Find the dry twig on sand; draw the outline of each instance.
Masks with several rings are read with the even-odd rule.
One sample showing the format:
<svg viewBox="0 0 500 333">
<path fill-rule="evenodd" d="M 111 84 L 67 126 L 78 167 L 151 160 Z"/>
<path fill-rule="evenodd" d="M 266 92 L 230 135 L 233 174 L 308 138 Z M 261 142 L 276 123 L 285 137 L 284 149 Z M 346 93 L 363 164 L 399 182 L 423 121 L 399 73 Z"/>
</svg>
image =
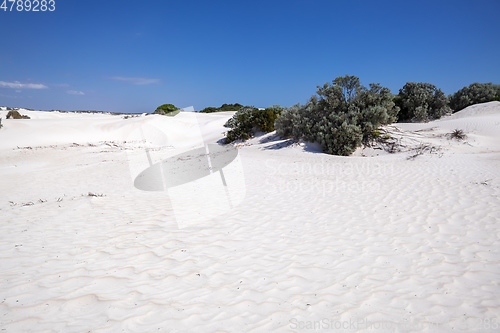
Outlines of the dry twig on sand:
<svg viewBox="0 0 500 333">
<path fill-rule="evenodd" d="M 415 148 L 411 150 L 414 153 L 412 155 L 408 156 L 407 160 L 413 160 L 417 157 L 427 152 L 431 154 L 439 152 L 442 149 L 439 147 L 437 147 L 427 143 L 421 143 L 420 145 Z"/>
<path fill-rule="evenodd" d="M 106 195 L 102 194 L 98 194 L 90 192 L 89 192 L 87 196 L 92 197 L 103 197 Z"/>
</svg>

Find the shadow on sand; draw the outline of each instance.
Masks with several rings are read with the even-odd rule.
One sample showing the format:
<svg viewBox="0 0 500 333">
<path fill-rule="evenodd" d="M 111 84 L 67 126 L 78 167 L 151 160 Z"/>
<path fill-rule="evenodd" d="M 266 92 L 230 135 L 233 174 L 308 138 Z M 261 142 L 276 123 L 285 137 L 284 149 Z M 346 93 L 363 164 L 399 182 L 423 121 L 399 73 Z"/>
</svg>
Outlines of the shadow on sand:
<svg viewBox="0 0 500 333">
<path fill-rule="evenodd" d="M 315 143 L 305 142 L 301 141 L 297 141 L 293 139 L 283 139 L 275 134 L 271 134 L 273 135 L 269 135 L 262 137 L 259 141 L 260 145 L 261 144 L 271 143 L 263 147 L 262 149 L 267 150 L 276 150 L 294 145 L 298 145 L 302 147 L 304 151 L 315 153 L 323 153 L 320 145 Z"/>
</svg>

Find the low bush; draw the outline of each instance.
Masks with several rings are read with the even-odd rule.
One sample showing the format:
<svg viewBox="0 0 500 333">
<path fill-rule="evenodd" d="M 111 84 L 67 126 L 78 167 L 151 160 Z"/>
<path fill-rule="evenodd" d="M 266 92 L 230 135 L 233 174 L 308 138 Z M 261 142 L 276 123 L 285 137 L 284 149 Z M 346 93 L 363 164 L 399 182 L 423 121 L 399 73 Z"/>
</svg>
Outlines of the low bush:
<svg viewBox="0 0 500 333">
<path fill-rule="evenodd" d="M 236 104 L 224 104 L 220 107 L 216 108 L 217 107 L 207 107 L 200 111 L 200 113 L 208 113 L 224 111 L 237 111 L 239 110 L 244 106 L 238 103 L 234 103 Z"/>
<path fill-rule="evenodd" d="M 179 110 L 179 108 L 178 108 L 172 104 L 164 104 L 160 106 L 152 113 L 155 114 L 159 114 L 163 115 Z"/>
<path fill-rule="evenodd" d="M 393 101 L 394 97 L 388 88 L 383 87 L 378 84 L 370 84 L 369 90 L 360 84 L 359 78 L 353 76 L 337 77 L 331 84 L 325 83 L 323 87 L 318 87 L 317 95 L 312 96 L 305 105 L 298 104 L 284 110 L 276 121 L 276 134 L 283 138 L 292 138 L 319 143 L 326 153 L 345 156 L 349 155 L 364 142 L 370 141 L 376 133 L 377 128 L 381 125 L 395 122 L 398 110 Z"/>
<path fill-rule="evenodd" d="M 274 106 L 261 110 L 254 107 L 246 106 L 239 109 L 237 113 L 233 117 L 228 120 L 224 126 L 231 129 L 227 133 L 225 141 L 227 144 L 237 140 L 246 140 L 252 137 L 258 132 L 272 132 L 275 128 L 274 126 L 275 122 L 282 110 L 281 106 Z"/>
<path fill-rule="evenodd" d="M 238 103 L 234 103 L 236 104 L 224 104 L 219 108 L 219 111 L 236 111 L 243 107 L 244 106 Z"/>
<path fill-rule="evenodd" d="M 407 82 L 403 88 L 399 92 L 394 101 L 400 109 L 398 117 L 398 121 L 427 121 L 431 119 L 437 119 L 451 111 L 448 105 L 448 98 L 443 92 L 434 85 L 426 83 Z"/>
<path fill-rule="evenodd" d="M 22 115 L 16 110 L 12 110 L 7 113 L 6 119 L 30 119 L 30 117 L 26 115 Z"/>
<path fill-rule="evenodd" d="M 495 85 L 491 83 L 474 83 L 466 87 L 465 87 L 451 95 L 450 100 L 450 106 L 454 113 L 455 112 L 459 111 L 471 105 L 480 103 L 484 103 L 497 100 L 500 101 L 500 85 Z"/>
<path fill-rule="evenodd" d="M 217 109 L 219 108 L 211 107 L 207 107 L 202 110 L 198 112 L 202 113 L 211 113 L 220 111 Z"/>
</svg>

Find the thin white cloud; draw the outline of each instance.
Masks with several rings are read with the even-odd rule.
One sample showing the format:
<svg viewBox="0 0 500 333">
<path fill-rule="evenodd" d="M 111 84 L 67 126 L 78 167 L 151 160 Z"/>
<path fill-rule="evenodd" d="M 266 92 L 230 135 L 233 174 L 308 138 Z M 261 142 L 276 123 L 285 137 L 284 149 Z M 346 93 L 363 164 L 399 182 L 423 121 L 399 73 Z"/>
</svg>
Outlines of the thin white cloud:
<svg viewBox="0 0 500 333">
<path fill-rule="evenodd" d="M 24 84 L 17 81 L 13 82 L 10 82 L 0 81 L 0 88 L 4 88 L 21 89 L 45 89 L 49 88 L 46 85 L 40 84 L 26 83 Z"/>
<path fill-rule="evenodd" d="M 74 95 L 85 95 L 85 93 L 81 91 L 69 90 L 68 89 L 67 94 Z"/>
<path fill-rule="evenodd" d="M 121 81 L 127 82 L 136 85 L 144 85 L 155 84 L 160 83 L 160 79 L 143 78 L 133 77 L 111 77 L 111 79 Z"/>
</svg>

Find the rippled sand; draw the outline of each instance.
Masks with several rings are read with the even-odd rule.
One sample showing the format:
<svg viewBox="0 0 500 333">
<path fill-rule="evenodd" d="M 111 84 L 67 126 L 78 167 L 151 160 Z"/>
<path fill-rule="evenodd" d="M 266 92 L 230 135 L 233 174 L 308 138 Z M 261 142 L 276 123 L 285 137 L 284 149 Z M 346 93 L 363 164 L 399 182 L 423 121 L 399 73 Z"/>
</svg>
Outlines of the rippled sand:
<svg viewBox="0 0 500 333">
<path fill-rule="evenodd" d="M 32 120 L 3 120 L 4 128 L 0 132 L 0 328 L 6 332 L 155 332 L 384 331 L 469 331 L 475 328 L 493 332 L 500 328 L 500 102 L 473 106 L 454 115 L 426 124 L 398 124 L 387 129 L 406 145 L 402 151 L 393 155 L 376 149 L 360 150 L 352 157 L 331 156 L 317 152 L 314 145 L 292 144 L 268 134 L 238 146 L 244 200 L 204 218 L 202 211 L 194 223 L 181 223 L 180 213 L 196 213 L 201 204 L 196 197 L 175 201 L 171 192 L 144 192 L 133 187 L 135 175 L 148 165 L 199 145 L 199 138 L 212 143 L 223 137 L 224 123 L 233 113 L 199 115 L 183 113 L 175 117 L 148 116 L 129 119 L 106 115 L 74 115 L 26 111 Z M 445 135 L 458 127 L 468 135 L 465 141 L 449 140 Z M 134 135 L 140 127 L 158 135 L 147 142 Z M 409 159 L 422 142 L 437 148 Z"/>
</svg>

